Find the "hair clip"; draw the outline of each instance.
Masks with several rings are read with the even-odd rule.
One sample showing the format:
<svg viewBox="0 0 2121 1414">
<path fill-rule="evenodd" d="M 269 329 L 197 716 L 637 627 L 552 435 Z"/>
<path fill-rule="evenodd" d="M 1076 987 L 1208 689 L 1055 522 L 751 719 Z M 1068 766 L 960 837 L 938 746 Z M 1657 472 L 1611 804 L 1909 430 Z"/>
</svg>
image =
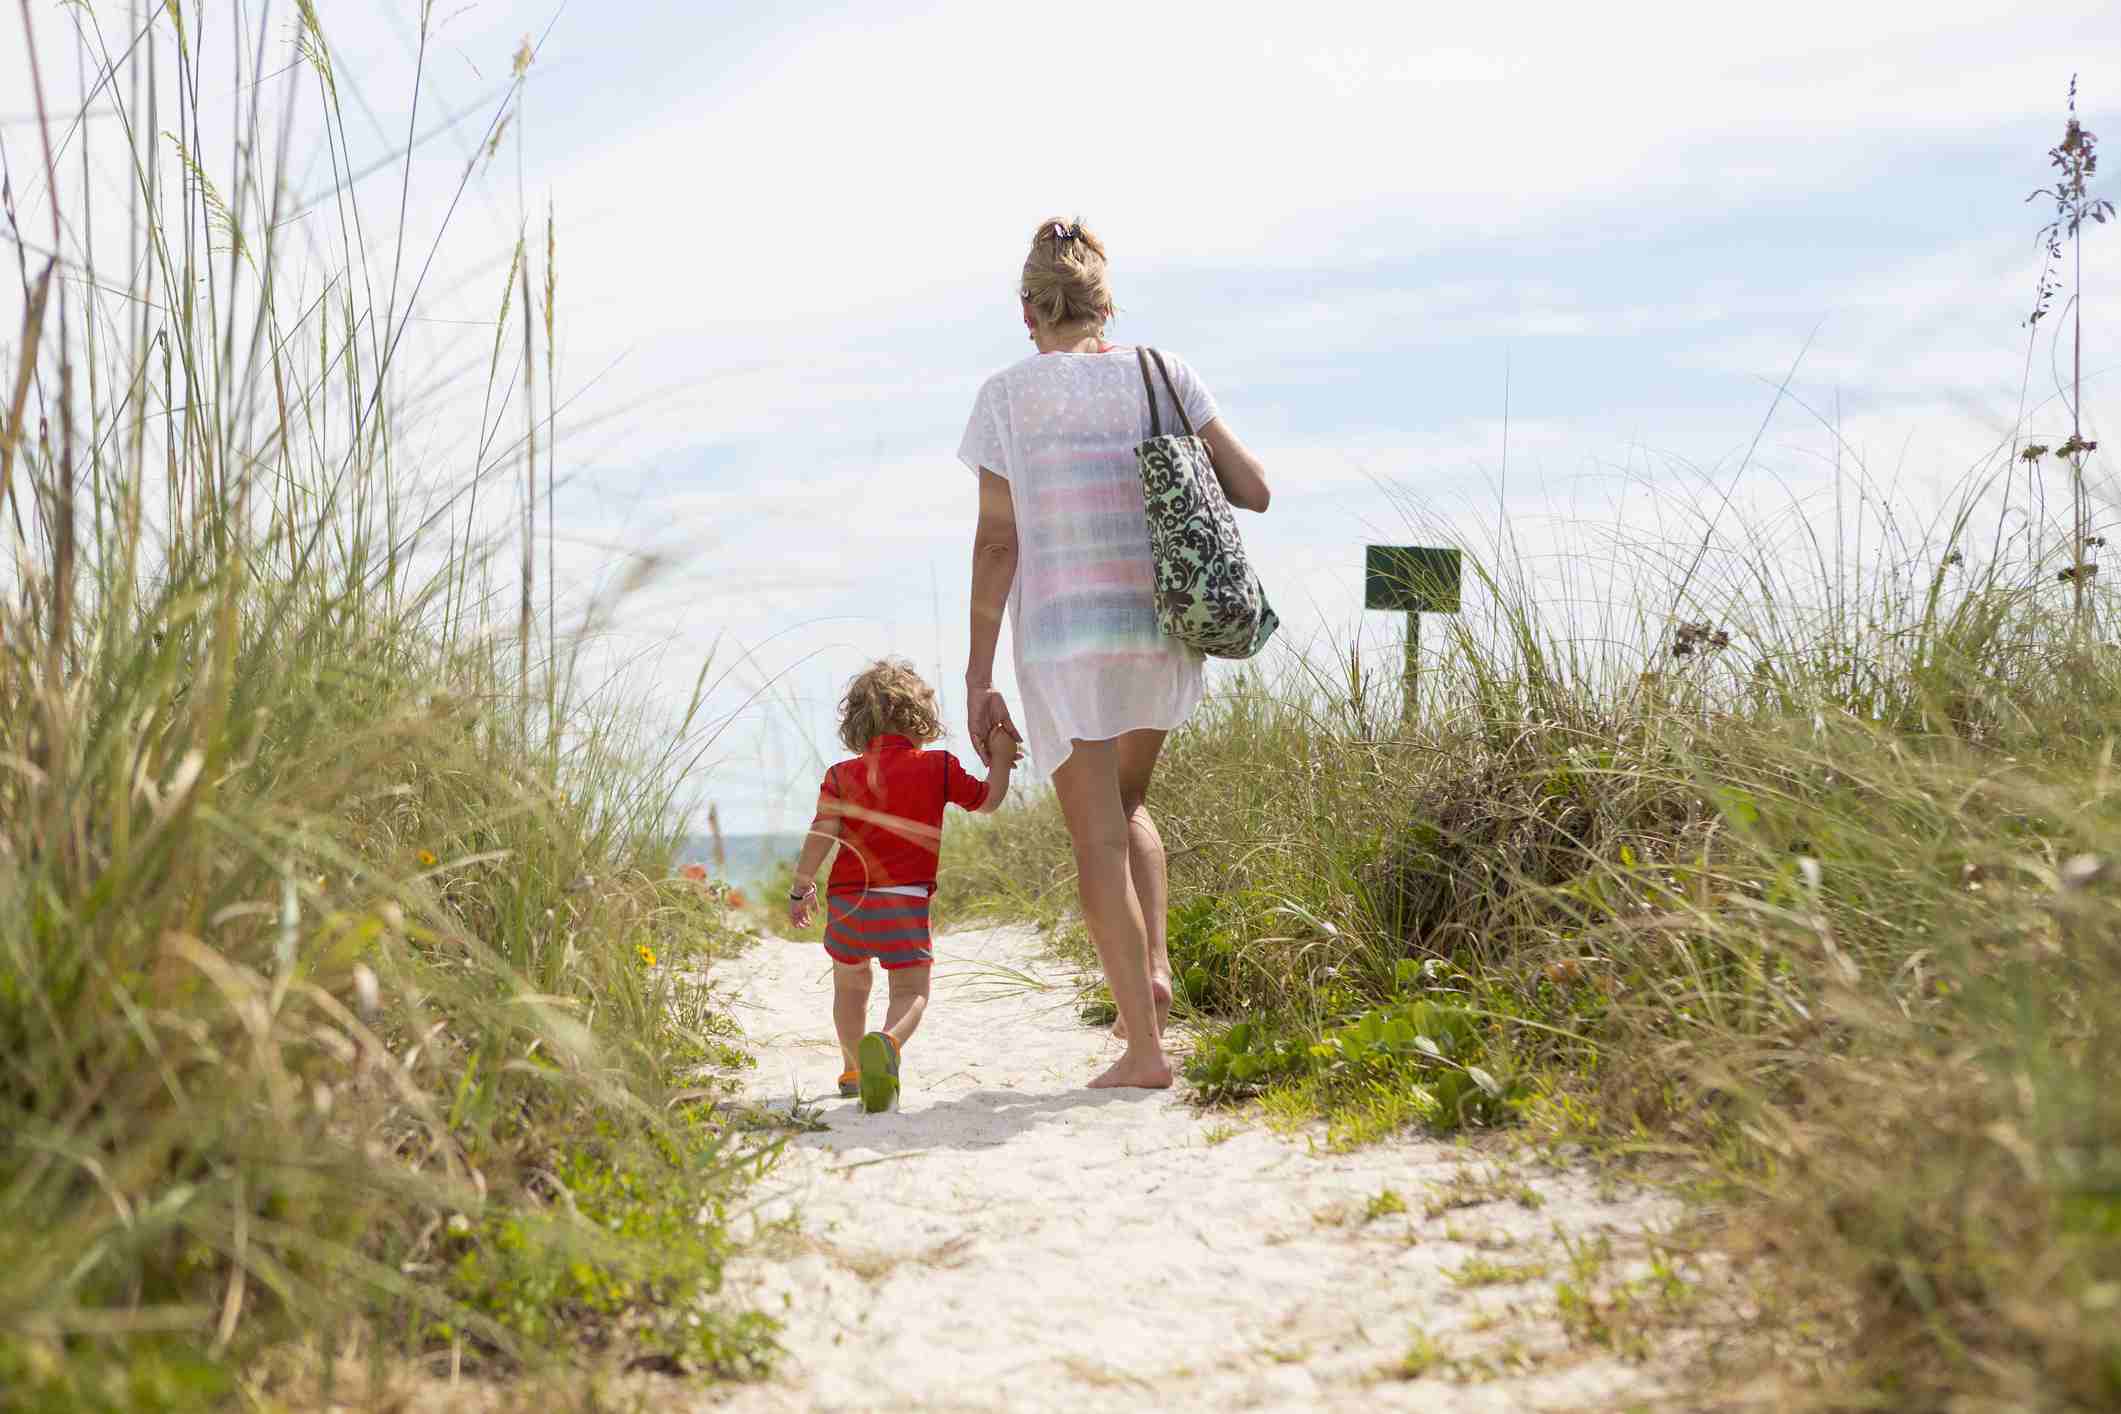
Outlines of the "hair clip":
<svg viewBox="0 0 2121 1414">
<path fill-rule="evenodd" d="M 1077 238 L 1078 233 L 1073 226 L 1055 222 L 1052 227 L 1052 234 L 1057 242 L 1067 242 Z"/>
</svg>

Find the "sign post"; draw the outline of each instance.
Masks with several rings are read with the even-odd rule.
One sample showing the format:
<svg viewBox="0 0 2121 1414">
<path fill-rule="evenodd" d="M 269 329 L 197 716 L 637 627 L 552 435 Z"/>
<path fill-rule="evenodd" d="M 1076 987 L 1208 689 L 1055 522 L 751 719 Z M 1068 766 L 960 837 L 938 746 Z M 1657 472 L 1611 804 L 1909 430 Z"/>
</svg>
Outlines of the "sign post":
<svg viewBox="0 0 2121 1414">
<path fill-rule="evenodd" d="M 1365 569 L 1365 608 L 1405 612 L 1406 616 L 1403 706 L 1403 721 L 1411 723 L 1417 715 L 1420 665 L 1420 614 L 1425 613 L 1457 613 L 1460 606 L 1461 552 L 1454 548 L 1367 545 Z"/>
</svg>

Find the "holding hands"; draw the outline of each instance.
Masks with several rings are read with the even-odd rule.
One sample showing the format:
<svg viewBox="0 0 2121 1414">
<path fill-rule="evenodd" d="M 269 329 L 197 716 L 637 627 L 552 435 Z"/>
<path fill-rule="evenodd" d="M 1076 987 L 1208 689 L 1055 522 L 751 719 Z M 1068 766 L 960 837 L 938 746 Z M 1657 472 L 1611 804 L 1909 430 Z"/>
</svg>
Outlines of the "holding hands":
<svg viewBox="0 0 2121 1414">
<path fill-rule="evenodd" d="M 1021 736 L 1011 719 L 1005 699 L 997 689 L 988 686 L 968 689 L 968 734 L 983 763 L 991 767 L 995 764 L 994 757 L 996 733 L 1007 735 L 1010 751 L 1006 764 L 1013 766 L 1017 758 Z"/>
<path fill-rule="evenodd" d="M 977 808 L 980 813 L 994 813 L 1007 797 L 1011 773 L 1021 757 L 1021 736 L 1010 717 L 1006 702 L 1000 691 L 968 679 L 968 724 L 971 743 L 989 773 L 985 798 Z"/>
</svg>

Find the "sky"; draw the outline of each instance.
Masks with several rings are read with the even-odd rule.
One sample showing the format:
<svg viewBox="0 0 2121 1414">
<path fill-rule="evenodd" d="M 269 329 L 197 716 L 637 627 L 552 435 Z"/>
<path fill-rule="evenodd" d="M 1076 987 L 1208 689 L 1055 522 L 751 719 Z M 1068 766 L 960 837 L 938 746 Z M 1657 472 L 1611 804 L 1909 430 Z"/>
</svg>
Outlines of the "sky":
<svg viewBox="0 0 2121 1414">
<path fill-rule="evenodd" d="M 980 380 L 1029 352 L 1013 293 L 1026 239 L 1041 217 L 1080 216 L 1108 243 L 1121 311 L 1110 336 L 1180 351 L 1269 469 L 1274 508 L 1242 525 L 1285 626 L 1276 654 L 1397 653 L 1395 625 L 1360 610 L 1363 544 L 1507 534 L 1535 562 L 1581 553 L 1570 527 L 1675 536 L 1727 493 L 1762 514 L 1817 518 L 1839 462 L 1899 496 L 1937 496 L 2018 432 L 2056 434 L 2056 349 L 2023 328 L 2039 263 L 2037 203 L 2071 74 L 2082 72 L 2085 125 L 2106 133 L 2121 105 L 2121 5 L 1796 0 L 1770 9 L 1656 4 L 1491 6 L 1166 4 L 699 5 L 437 0 L 415 80 L 420 5 L 402 0 L 318 0 L 345 94 L 355 158 L 390 156 L 412 120 L 468 113 L 359 185 L 370 245 L 438 250 L 420 294 L 420 369 L 474 371 L 431 388 L 414 446 L 438 486 L 456 480 L 515 233 L 555 223 L 560 386 L 558 539 L 565 621 L 606 595 L 590 669 L 653 715 L 681 705 L 706 662 L 722 731 L 689 792 L 732 832 L 799 828 L 830 759 L 839 686 L 873 656 L 903 654 L 938 682 L 960 754 L 973 480 L 953 455 Z M 2111 400 L 2121 231 L 2091 232 L 2084 281 L 2088 429 Z M 510 129 L 449 209 L 526 35 L 537 54 Z M 35 0 L 47 70 L 73 66 L 68 12 Z M 20 99 L 0 99 L 10 170 L 30 162 Z M 0 91 L 20 95 L 24 53 L 0 37 Z M 332 173 L 313 149 L 298 184 L 328 191 Z M 264 18 L 284 54 L 287 5 Z"/>
</svg>

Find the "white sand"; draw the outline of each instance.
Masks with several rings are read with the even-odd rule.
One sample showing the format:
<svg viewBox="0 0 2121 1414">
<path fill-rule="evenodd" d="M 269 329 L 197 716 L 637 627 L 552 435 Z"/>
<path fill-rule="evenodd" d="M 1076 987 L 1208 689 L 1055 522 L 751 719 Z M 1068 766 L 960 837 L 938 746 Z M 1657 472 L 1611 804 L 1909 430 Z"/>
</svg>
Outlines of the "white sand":
<svg viewBox="0 0 2121 1414">
<path fill-rule="evenodd" d="M 1411 1138 L 1340 1156 L 1259 1128 L 1221 1113 L 1198 1113 L 1179 1092 L 1087 1091 L 1082 1084 L 1118 1053 L 1118 1044 L 1077 1020 L 1074 990 L 1026 930 L 990 929 L 944 935 L 927 1019 L 906 1050 L 902 1109 L 874 1117 L 836 1096 L 828 963 L 819 947 L 767 939 L 714 973 L 758 1057 L 751 1098 L 783 1110 L 796 1099 L 820 1107 L 829 1130 L 800 1135 L 766 1185 L 760 1223 L 793 1219 L 795 1233 L 771 1233 L 729 1272 L 734 1296 L 749 1296 L 786 1321 L 787 1362 L 773 1382 L 692 1396 L 696 1407 L 747 1410 L 850 1409 L 1611 1409 L 1655 1391 L 1654 1371 L 1567 1347 L 1556 1317 L 1555 1283 L 1569 1275 L 1556 1230 L 1576 1240 L 1612 1232 L 1616 1252 L 1674 1215 L 1670 1201 L 1642 1194 L 1600 1197 L 1591 1178 L 1525 1163 L 1509 1172 L 1545 1200 L 1535 1210 L 1508 1198 L 1426 1215 L 1440 1188 L 1508 1163 L 1504 1149 Z M 1420 1330 L 1463 1365 L 1413 1381 L 1386 1378 Z M 1516 1283 L 1462 1287 L 1448 1275 L 1472 1259 L 1548 1268 Z M 1365 1221 L 1365 1204 L 1387 1188 L 1404 1198 L 1408 1212 Z M 995 986 L 996 967 L 1034 975 L 1043 989 Z M 872 997 L 872 1024 L 881 1024 L 882 978 Z"/>
</svg>

